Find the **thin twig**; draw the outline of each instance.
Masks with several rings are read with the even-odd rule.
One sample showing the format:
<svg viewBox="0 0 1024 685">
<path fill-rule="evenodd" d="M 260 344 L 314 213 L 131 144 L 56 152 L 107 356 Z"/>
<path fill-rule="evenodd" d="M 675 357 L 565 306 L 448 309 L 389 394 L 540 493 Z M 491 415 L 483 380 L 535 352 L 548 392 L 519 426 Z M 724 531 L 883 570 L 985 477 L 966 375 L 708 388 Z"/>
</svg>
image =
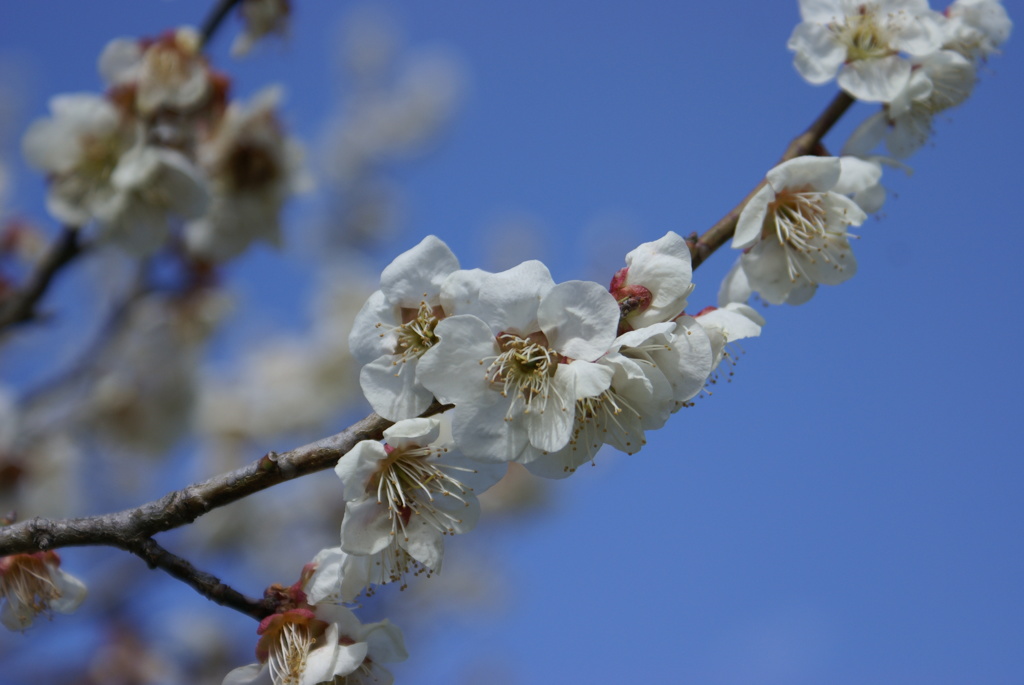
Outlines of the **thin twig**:
<svg viewBox="0 0 1024 685">
<path fill-rule="evenodd" d="M 202 45 L 206 46 L 234 6 L 240 2 L 240 0 L 219 0 L 217 4 L 212 8 L 201 28 Z"/>
<path fill-rule="evenodd" d="M 26 322 L 36 318 L 36 307 L 60 269 L 84 251 L 80 241 L 78 228 L 73 227 L 64 227 L 59 237 L 53 242 L 25 285 L 0 306 L 0 331 L 12 325 Z"/>
<path fill-rule="evenodd" d="M 197 569 L 188 561 L 168 551 L 151 538 L 132 539 L 125 549 L 144 560 L 150 568 L 159 568 L 192 587 L 201 595 L 220 605 L 228 607 L 259 620 L 273 613 L 275 609 L 274 603 L 266 599 L 258 600 L 248 597 L 222 582 L 219 578 Z"/>
<path fill-rule="evenodd" d="M 135 307 L 142 298 L 156 289 L 147 279 L 145 264 L 142 264 L 129 292 L 116 304 L 111 307 L 96 336 L 68 367 L 55 376 L 23 394 L 20 401 L 22 411 L 26 412 L 86 378 L 109 345 L 117 339 L 119 333 L 128 322 Z"/>
</svg>

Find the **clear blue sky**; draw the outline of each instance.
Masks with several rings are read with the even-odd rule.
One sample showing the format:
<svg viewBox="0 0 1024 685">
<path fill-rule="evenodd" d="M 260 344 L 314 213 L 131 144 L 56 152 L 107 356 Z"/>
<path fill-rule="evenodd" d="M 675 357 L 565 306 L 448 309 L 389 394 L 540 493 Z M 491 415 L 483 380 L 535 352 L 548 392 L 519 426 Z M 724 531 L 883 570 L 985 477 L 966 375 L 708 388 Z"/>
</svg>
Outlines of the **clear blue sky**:
<svg viewBox="0 0 1024 685">
<path fill-rule="evenodd" d="M 1020 445 L 1024 361 L 1011 350 L 1021 343 L 1024 235 L 1022 196 L 1024 46 L 1014 34 L 965 105 L 939 118 L 934 142 L 909 160 L 915 174 L 886 173 L 891 195 L 879 220 L 872 218 L 859 230 L 857 277 L 842 286 L 822 289 L 808 306 L 768 308 L 763 337 L 747 342 L 733 382 L 674 417 L 637 456 L 602 453 L 595 466 L 551 487 L 551 507 L 514 530 L 503 528 L 483 547 L 508 584 L 502 611 L 477 619 L 445 617 L 410 644 L 411 660 L 397 671 L 399 682 L 426 685 L 465 682 L 486 671 L 489 683 L 900 684 L 961 685 L 1024 683 L 1024 452 Z M 433 155 L 401 172 L 407 202 L 403 232 L 380 255 L 385 261 L 431 232 L 447 240 L 466 267 L 489 266 L 495 220 L 511 214 L 532 216 L 543 229 L 528 255 L 547 261 L 556 279 L 591 278 L 606 283 L 629 248 L 670 231 L 702 231 L 742 198 L 834 94 L 835 86 L 809 87 L 796 74 L 784 44 L 798 17 L 796 2 L 460 2 L 394 2 L 411 45 L 440 44 L 464 58 L 470 79 L 461 115 Z M 25 79 L 28 94 L 18 115 L 20 126 L 43 114 L 50 94 L 100 88 L 94 60 L 107 39 L 198 21 L 209 3 L 190 0 L 50 0 L 5 5 L 0 30 L 0 56 Z M 338 96 L 329 62 L 343 3 L 298 0 L 292 40 L 286 48 L 265 50 L 235 70 L 240 95 L 277 80 L 288 87 L 287 119 L 301 136 L 312 140 Z M 722 252 L 696 272 L 695 309 L 710 304 L 734 255 Z M 38 180 L 21 168 L 15 197 L 21 210 L 43 216 Z M 833 151 L 872 107 L 856 107 L 826 144 Z M 299 296 L 288 277 L 277 282 L 274 306 L 284 311 Z M 262 251 L 236 270 L 249 277 L 278 258 Z M 214 54 L 222 59 L 228 35 L 221 35 Z M 284 274 L 302 273 L 288 261 Z"/>
</svg>

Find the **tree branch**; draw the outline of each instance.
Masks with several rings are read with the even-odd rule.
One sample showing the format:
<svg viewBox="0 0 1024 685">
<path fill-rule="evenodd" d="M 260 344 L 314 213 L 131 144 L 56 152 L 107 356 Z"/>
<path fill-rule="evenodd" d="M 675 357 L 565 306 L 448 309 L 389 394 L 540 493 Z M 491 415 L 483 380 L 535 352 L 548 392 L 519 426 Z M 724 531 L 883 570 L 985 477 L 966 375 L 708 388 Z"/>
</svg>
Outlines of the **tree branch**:
<svg viewBox="0 0 1024 685">
<path fill-rule="evenodd" d="M 218 2 L 209 13 L 200 30 L 203 46 L 208 43 L 232 9 L 241 0 L 219 0 Z"/>
<path fill-rule="evenodd" d="M 159 568 L 190 586 L 203 596 L 220 605 L 229 607 L 254 618 L 258 621 L 273 613 L 276 608 L 273 602 L 267 599 L 257 600 L 248 597 L 230 587 L 211 574 L 198 570 L 188 561 L 171 553 L 151 538 L 131 539 L 125 549 L 144 560 L 150 568 Z"/>
<path fill-rule="evenodd" d="M 76 227 L 64 227 L 61 234 L 51 245 L 23 288 L 13 294 L 0 308 L 0 330 L 12 325 L 29 321 L 36 317 L 35 307 L 47 290 L 58 271 L 85 250 L 80 244 L 79 231 Z"/>
<path fill-rule="evenodd" d="M 813 153 L 821 140 L 856 100 L 841 90 L 826 108 L 806 130 L 791 141 L 779 162 L 784 162 L 797 157 Z M 733 236 L 741 212 L 748 202 L 767 181 L 762 180 L 742 201 L 702 235 L 695 243 L 691 243 L 691 251 L 692 267 L 695 269 Z"/>
<path fill-rule="evenodd" d="M 159 499 L 138 507 L 104 515 L 54 521 L 38 518 L 0 528 L 0 556 L 72 546 L 105 545 L 128 549 L 144 538 L 191 523 L 207 512 L 294 478 L 332 467 L 361 440 L 380 440 L 384 430 L 394 423 L 374 414 L 370 415 L 340 433 L 280 454 L 271 452 L 246 466 L 170 493 Z M 440 411 L 442 406 L 436 402 L 428 413 Z"/>
</svg>

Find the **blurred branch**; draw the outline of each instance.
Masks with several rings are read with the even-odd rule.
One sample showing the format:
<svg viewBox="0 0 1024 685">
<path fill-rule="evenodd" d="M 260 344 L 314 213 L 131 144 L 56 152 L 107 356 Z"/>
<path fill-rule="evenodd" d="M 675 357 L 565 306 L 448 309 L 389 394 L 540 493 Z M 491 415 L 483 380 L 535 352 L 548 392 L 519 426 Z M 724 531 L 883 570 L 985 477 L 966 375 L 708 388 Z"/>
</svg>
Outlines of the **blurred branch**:
<svg viewBox="0 0 1024 685">
<path fill-rule="evenodd" d="M 45 293 L 59 270 L 85 250 L 80 243 L 79 232 L 76 227 L 64 227 L 62 233 L 52 244 L 29 278 L 24 287 L 12 294 L 10 298 L 0 306 L 0 330 L 12 325 L 36 319 L 36 305 Z"/>
<path fill-rule="evenodd" d="M 209 13 L 200 30 L 203 46 L 208 43 L 232 9 L 241 0 L 219 0 L 214 7 Z"/>
<path fill-rule="evenodd" d="M 791 141 L 779 163 L 801 156 L 815 153 L 821 140 L 855 101 L 852 97 L 841 90 L 820 115 L 806 130 Z M 694 270 L 714 252 L 728 241 L 734 234 L 739 216 L 746 204 L 767 181 L 762 180 L 742 201 L 695 241 L 690 243 L 692 263 Z"/>
<path fill-rule="evenodd" d="M 21 401 L 22 410 L 27 412 L 31 408 L 51 398 L 87 377 L 108 346 L 116 339 L 119 333 L 129 321 L 131 313 L 142 298 L 156 289 L 148 279 L 147 265 L 144 261 L 140 266 L 130 289 L 121 300 L 112 306 L 94 339 L 82 351 L 77 358 L 67 369 L 60 371 L 58 375 L 47 380 L 23 394 Z"/>
</svg>

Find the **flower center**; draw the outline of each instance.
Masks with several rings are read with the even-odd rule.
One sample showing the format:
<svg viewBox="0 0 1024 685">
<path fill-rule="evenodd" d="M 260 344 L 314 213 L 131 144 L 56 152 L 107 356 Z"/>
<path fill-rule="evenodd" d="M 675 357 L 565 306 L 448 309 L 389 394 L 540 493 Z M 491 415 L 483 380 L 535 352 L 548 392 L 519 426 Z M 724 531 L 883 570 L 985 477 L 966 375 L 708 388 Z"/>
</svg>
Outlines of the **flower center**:
<svg viewBox="0 0 1024 685">
<path fill-rule="evenodd" d="M 778 194 L 775 200 L 769 206 L 763 234 L 765 238 L 775 237 L 783 248 L 786 258 L 788 272 L 791 280 L 795 282 L 805 272 L 798 259 L 809 259 L 813 264 L 815 255 L 820 255 L 825 262 L 834 263 L 837 269 L 841 267 L 827 249 L 824 239 L 828 236 L 827 210 L 824 204 L 824 193 L 813 191 L 799 191 L 787 190 Z"/>
<path fill-rule="evenodd" d="M 307 625 L 288 621 L 281 629 L 279 633 L 279 639 L 272 644 L 268 661 L 271 678 L 275 685 L 290 685 L 300 683 L 306 668 L 306 663 L 309 652 L 316 640 L 311 634 Z"/>
<path fill-rule="evenodd" d="M 890 46 L 889 33 L 876 21 L 875 6 L 865 4 L 860 6 L 858 14 L 848 15 L 842 23 L 832 23 L 828 27 L 840 42 L 847 47 L 847 62 L 869 59 L 875 59 L 897 54 Z"/>
<path fill-rule="evenodd" d="M 462 519 L 435 505 L 441 498 L 450 497 L 468 506 L 467 497 L 472 490 L 448 472 L 475 472 L 469 468 L 442 463 L 436 460 L 447 448 L 415 447 L 394 449 L 383 463 L 381 468 L 367 486 L 368 495 L 373 495 L 375 491 L 378 502 L 387 507 L 392 536 L 401 535 L 408 542 L 406 528 L 412 516 L 416 516 L 443 534 L 454 534 L 456 525 L 461 523 Z"/>
<path fill-rule="evenodd" d="M 225 177 L 228 184 L 233 190 L 250 191 L 257 191 L 265 189 L 281 177 L 281 171 L 276 159 L 266 147 L 257 143 L 249 141 L 237 143 L 228 155 L 224 165 Z"/>
<path fill-rule="evenodd" d="M 560 359 L 560 355 L 546 346 L 547 341 L 543 334 L 539 333 L 523 338 L 511 333 L 502 333 L 497 338 L 501 352 L 490 364 L 486 371 L 487 380 L 492 384 L 498 386 L 503 397 L 513 394 L 513 406 L 523 403 L 522 413 L 530 413 L 536 406 L 540 414 L 544 411 L 550 396 L 551 380 L 555 375 Z"/>
<path fill-rule="evenodd" d="M 84 135 L 80 140 L 82 154 L 76 169 L 76 173 L 90 182 L 97 186 L 105 183 L 117 165 L 124 147 L 118 134 L 114 133 L 102 136 Z"/>
<path fill-rule="evenodd" d="M 402 308 L 403 324 L 396 329 L 397 339 L 394 354 L 399 358 L 395 364 L 419 358 L 435 345 L 439 340 L 434 331 L 438 321 L 444 316 L 439 307 L 431 308 L 426 301 L 422 301 L 417 310 Z"/>
</svg>

